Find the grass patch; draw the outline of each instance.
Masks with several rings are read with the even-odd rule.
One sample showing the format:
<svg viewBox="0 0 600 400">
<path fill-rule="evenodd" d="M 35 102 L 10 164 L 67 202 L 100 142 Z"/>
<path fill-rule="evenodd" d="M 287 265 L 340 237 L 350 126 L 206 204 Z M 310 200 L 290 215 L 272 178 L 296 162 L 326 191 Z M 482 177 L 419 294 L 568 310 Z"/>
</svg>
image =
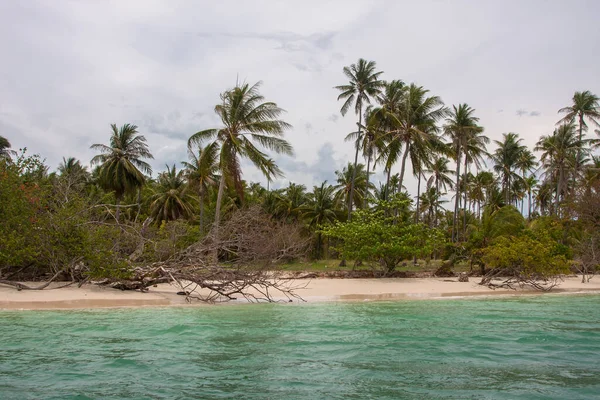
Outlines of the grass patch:
<svg viewBox="0 0 600 400">
<path fill-rule="evenodd" d="M 364 263 L 360 266 L 354 266 L 354 260 L 348 260 L 346 267 L 339 267 L 340 259 L 322 259 L 324 260 L 304 261 L 297 261 L 284 264 L 280 267 L 285 271 L 299 271 L 314 272 L 337 271 L 368 270 L 379 269 L 380 265 L 373 263 Z M 409 272 L 433 272 L 441 266 L 442 260 L 432 260 L 428 262 L 425 260 L 417 260 L 416 266 L 411 259 L 402 263 L 396 267 L 396 271 Z M 468 272 L 470 269 L 468 263 L 462 262 L 456 264 L 453 268 L 453 272 Z"/>
</svg>

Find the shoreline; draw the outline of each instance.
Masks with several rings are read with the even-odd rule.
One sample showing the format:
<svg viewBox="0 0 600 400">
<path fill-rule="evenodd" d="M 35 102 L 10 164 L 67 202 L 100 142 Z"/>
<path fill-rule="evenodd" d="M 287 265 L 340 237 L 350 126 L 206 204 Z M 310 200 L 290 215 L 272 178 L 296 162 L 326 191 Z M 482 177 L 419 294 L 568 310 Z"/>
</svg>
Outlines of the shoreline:
<svg viewBox="0 0 600 400">
<path fill-rule="evenodd" d="M 368 279 L 333 279 L 329 278 L 301 279 L 292 281 L 294 286 L 299 287 L 295 291 L 304 301 L 294 299 L 293 303 L 349 302 L 366 301 L 447 300 L 465 298 L 496 298 L 522 296 L 600 294 L 600 279 L 581 284 L 581 277 L 565 277 L 563 282 L 551 291 L 492 289 L 477 284 L 478 280 L 467 282 L 459 282 L 454 278 L 390 278 Z M 26 290 L 19 291 L 9 286 L 0 285 L 0 310 L 66 310 L 112 308 L 169 307 L 187 307 L 206 306 L 206 303 L 197 302 L 187 303 L 185 297 L 176 294 L 180 289 L 169 284 L 163 284 L 150 288 L 149 292 L 125 291 L 89 284 L 80 287 L 73 286 L 56 289 L 51 288 L 61 284 L 57 282 L 46 289 L 38 291 Z M 247 304 L 244 298 L 218 304 Z M 286 300 L 284 296 L 276 296 L 276 300 Z"/>
</svg>

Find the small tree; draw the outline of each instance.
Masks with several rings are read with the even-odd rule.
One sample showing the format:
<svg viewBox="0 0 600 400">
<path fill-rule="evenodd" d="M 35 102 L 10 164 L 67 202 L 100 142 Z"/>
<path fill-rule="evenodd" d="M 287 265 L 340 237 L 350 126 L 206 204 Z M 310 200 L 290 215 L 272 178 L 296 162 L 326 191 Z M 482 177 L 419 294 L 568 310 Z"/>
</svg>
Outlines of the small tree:
<svg viewBox="0 0 600 400">
<path fill-rule="evenodd" d="M 496 239 L 492 245 L 483 250 L 482 262 L 494 268 L 484 276 L 480 284 L 495 288 L 501 287 L 515 289 L 515 284 L 521 287 L 530 286 L 539 290 L 550 290 L 559 283 L 560 275 L 569 273 L 568 262 L 557 243 L 543 234 L 536 238 L 530 231 L 520 236 L 502 236 Z M 500 283 L 492 282 L 500 277 Z"/>
<path fill-rule="evenodd" d="M 402 221 L 392 215 L 391 210 L 406 208 L 406 200 L 393 200 L 389 202 L 380 201 L 374 211 L 360 210 L 355 212 L 355 218 L 347 222 L 337 222 L 333 225 L 322 229 L 322 233 L 328 237 L 339 239 L 340 243 L 336 249 L 342 258 L 381 262 L 385 275 L 392 273 L 401 261 L 410 259 L 414 257 L 425 257 L 441 246 L 444 240 L 444 235 L 440 230 L 429 228 L 425 225 L 410 223 L 406 220 Z"/>
</svg>

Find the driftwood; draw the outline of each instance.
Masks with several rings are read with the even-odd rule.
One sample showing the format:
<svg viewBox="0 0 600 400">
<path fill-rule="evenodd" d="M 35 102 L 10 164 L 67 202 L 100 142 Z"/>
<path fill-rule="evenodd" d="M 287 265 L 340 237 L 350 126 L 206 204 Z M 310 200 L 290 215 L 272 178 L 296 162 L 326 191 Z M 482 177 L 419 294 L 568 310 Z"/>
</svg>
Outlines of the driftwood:
<svg viewBox="0 0 600 400">
<path fill-rule="evenodd" d="M 274 220 L 257 206 L 235 212 L 229 220 L 225 221 L 218 231 L 213 230 L 206 237 L 164 261 L 136 267 L 131 271 L 128 277 L 123 279 L 107 278 L 93 283 L 104 285 L 123 290 L 138 290 L 146 293 L 152 286 L 163 283 L 171 283 L 184 293 L 188 301 L 197 300 L 208 302 L 226 301 L 241 298 L 253 302 L 264 301 L 268 302 L 302 300 L 294 291 L 304 287 L 307 283 L 297 284 L 291 278 L 283 276 L 277 272 L 277 264 L 284 261 L 302 257 L 306 254 L 310 240 L 302 235 L 300 226 Z M 66 269 L 57 272 L 50 280 L 37 287 L 31 287 L 15 281 L 0 279 L 0 283 L 16 287 L 19 290 L 41 290 L 47 288 Z M 74 284 L 75 278 L 72 272 L 75 267 L 75 260 L 69 268 Z M 80 282 L 87 278 L 84 273 L 77 276 Z M 79 262 L 76 267 L 81 268 Z"/>
<path fill-rule="evenodd" d="M 482 285 L 487 286 L 492 289 L 502 288 L 514 290 L 518 288 L 522 289 L 527 287 L 542 291 L 549 291 L 561 283 L 563 279 L 559 276 L 541 276 L 533 274 L 522 274 L 518 269 L 510 268 L 496 268 L 493 269 L 483 276 L 479 284 Z"/>
</svg>

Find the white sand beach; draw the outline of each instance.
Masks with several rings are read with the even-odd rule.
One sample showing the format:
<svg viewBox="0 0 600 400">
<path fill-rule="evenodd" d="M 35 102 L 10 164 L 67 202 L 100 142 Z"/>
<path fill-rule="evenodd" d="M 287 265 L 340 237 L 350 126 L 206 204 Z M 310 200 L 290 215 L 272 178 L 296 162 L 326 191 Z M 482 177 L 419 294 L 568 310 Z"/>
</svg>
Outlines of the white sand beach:
<svg viewBox="0 0 600 400">
<path fill-rule="evenodd" d="M 512 290 L 500 289 L 494 290 L 478 285 L 479 278 L 471 278 L 471 282 L 458 282 L 456 278 L 418 278 L 368 279 L 341 279 L 318 278 L 307 280 L 295 280 L 291 284 L 299 288 L 295 291 L 305 302 L 339 301 L 366 301 L 452 298 L 470 296 L 506 296 L 546 294 L 541 292 L 529 290 Z M 57 309 L 74 309 L 120 307 L 169 306 L 183 306 L 188 304 L 184 296 L 177 295 L 178 287 L 167 284 L 150 287 L 147 293 L 136 291 L 125 291 L 89 284 L 79 288 L 75 285 L 57 289 L 52 289 L 60 284 L 52 284 L 48 290 L 24 290 L 18 291 L 13 287 L 0 285 L 0 309 L 22 309 L 26 310 Z M 581 283 L 581 277 L 566 277 L 563 282 L 549 293 L 600 293 L 600 277 L 593 278 L 589 283 Z M 239 298 L 236 303 L 246 301 Z"/>
</svg>

